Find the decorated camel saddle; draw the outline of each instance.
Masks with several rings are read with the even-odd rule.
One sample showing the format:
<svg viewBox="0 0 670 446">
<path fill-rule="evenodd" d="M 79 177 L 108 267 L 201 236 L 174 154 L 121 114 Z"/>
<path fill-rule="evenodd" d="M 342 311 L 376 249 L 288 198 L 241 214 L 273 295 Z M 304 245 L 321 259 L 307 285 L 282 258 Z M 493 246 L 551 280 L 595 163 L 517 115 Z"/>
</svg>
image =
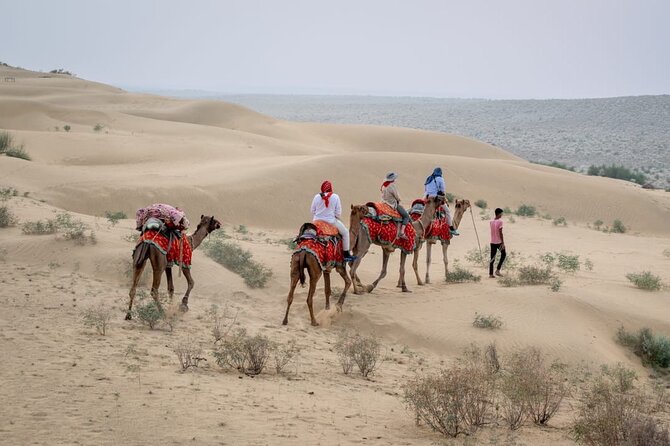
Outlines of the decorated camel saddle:
<svg viewBox="0 0 670 446">
<path fill-rule="evenodd" d="M 390 247 L 400 249 L 405 253 L 410 253 L 414 251 L 416 240 L 416 233 L 412 225 L 408 224 L 405 228 L 405 239 L 399 237 L 399 230 L 402 222 L 402 218 L 398 211 L 383 202 L 367 203 L 368 212 L 362 220 L 361 224 L 368 238 L 371 242 Z"/>
<path fill-rule="evenodd" d="M 141 233 L 136 245 L 135 250 L 141 245 L 145 243 L 153 245 L 163 254 L 167 256 L 168 266 L 176 265 L 182 267 L 191 268 L 192 248 L 189 240 L 183 232 L 189 225 L 184 213 L 179 209 L 166 204 L 154 204 L 148 207 L 139 209 L 136 213 L 136 227 Z"/>
<path fill-rule="evenodd" d="M 305 223 L 301 226 L 298 237 L 295 240 L 297 246 L 294 253 L 305 251 L 310 253 L 316 258 L 320 265 L 322 270 L 344 265 L 344 260 L 342 239 L 337 228 L 333 225 L 323 221 L 317 220 L 317 221 Z"/>
<path fill-rule="evenodd" d="M 424 238 L 427 240 L 435 240 L 446 241 L 451 239 L 451 234 L 444 209 L 441 205 L 436 212 L 434 217 L 430 224 L 426 229 Z M 425 199 L 415 199 L 410 210 L 410 216 L 413 221 L 420 219 L 424 211 L 426 202 Z"/>
</svg>

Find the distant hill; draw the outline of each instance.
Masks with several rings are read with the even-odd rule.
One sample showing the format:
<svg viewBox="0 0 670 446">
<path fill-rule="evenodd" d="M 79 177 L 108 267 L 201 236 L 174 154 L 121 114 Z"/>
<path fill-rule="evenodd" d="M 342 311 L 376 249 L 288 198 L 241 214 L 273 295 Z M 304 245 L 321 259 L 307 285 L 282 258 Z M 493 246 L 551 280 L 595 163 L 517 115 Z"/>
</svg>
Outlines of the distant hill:
<svg viewBox="0 0 670 446">
<path fill-rule="evenodd" d="M 214 97 L 244 105 L 260 112 L 281 119 L 330 123 L 367 124 L 409 127 L 451 133 L 474 138 L 497 146 L 528 160 L 546 163 L 557 161 L 585 172 L 591 164 L 618 164 L 641 170 L 658 187 L 670 188 L 670 95 L 564 100 L 497 100 L 343 96 L 230 95 L 218 95 L 201 92 L 196 95 Z M 172 94 L 190 96 L 196 92 L 171 92 Z"/>
</svg>

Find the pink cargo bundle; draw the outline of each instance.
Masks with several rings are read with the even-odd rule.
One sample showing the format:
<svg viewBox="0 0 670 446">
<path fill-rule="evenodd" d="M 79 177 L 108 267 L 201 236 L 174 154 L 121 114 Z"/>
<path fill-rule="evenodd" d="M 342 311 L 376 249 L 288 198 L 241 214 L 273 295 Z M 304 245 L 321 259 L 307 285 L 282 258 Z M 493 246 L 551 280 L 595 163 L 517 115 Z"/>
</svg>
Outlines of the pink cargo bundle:
<svg viewBox="0 0 670 446">
<path fill-rule="evenodd" d="M 142 230 L 141 229 L 149 218 L 156 218 L 164 222 L 166 225 L 182 229 L 187 229 L 189 226 L 189 222 L 185 216 L 184 212 L 178 208 L 162 203 L 157 203 L 147 207 L 138 209 L 136 213 L 136 221 L 138 230 Z"/>
</svg>

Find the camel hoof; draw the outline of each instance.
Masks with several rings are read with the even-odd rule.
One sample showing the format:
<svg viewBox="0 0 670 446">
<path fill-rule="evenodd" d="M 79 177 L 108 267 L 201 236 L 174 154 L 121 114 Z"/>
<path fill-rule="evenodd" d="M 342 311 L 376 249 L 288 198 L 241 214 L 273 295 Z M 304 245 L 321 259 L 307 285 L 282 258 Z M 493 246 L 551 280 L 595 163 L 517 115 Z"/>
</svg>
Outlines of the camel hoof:
<svg viewBox="0 0 670 446">
<path fill-rule="evenodd" d="M 365 287 L 365 289 L 367 293 L 371 293 L 374 289 L 375 287 L 373 285 L 369 285 Z"/>
<path fill-rule="evenodd" d="M 402 289 L 402 292 L 407 293 L 412 293 L 412 291 L 405 287 L 405 288 Z"/>
<path fill-rule="evenodd" d="M 130 312 L 128 312 L 125 317 L 125 320 L 132 320 L 132 316 Z"/>
<path fill-rule="evenodd" d="M 336 309 L 338 313 L 341 313 L 343 310 L 343 305 L 341 304 L 336 304 Z"/>
<path fill-rule="evenodd" d="M 325 308 L 325 310 L 330 310 L 330 305 L 326 305 Z"/>
<path fill-rule="evenodd" d="M 315 321 L 312 321 L 311 325 L 315 327 L 319 326 L 319 323 Z"/>
<path fill-rule="evenodd" d="M 288 323 L 288 319 L 284 319 L 282 323 L 282 325 L 287 325 Z"/>
<path fill-rule="evenodd" d="M 183 303 L 180 305 L 180 309 L 182 312 L 186 312 L 189 311 L 189 308 L 187 304 Z"/>
<path fill-rule="evenodd" d="M 424 283 L 422 282 L 418 282 L 417 285 L 420 286 L 424 286 Z"/>
</svg>

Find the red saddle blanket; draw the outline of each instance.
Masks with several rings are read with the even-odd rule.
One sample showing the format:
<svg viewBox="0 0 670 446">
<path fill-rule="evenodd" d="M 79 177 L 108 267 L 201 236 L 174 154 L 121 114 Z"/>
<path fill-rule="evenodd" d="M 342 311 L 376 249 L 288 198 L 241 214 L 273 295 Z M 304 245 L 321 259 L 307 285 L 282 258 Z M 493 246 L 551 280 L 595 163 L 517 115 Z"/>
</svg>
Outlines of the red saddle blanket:
<svg viewBox="0 0 670 446">
<path fill-rule="evenodd" d="M 412 225 L 408 224 L 405 229 L 405 234 L 408 239 L 403 239 L 397 238 L 398 225 L 394 222 L 381 222 L 366 216 L 361 222 L 362 226 L 371 242 L 396 248 L 401 249 L 404 253 L 408 254 L 414 251 L 416 240 L 416 233 Z"/>
<path fill-rule="evenodd" d="M 439 211 L 426 230 L 424 237 L 427 240 L 435 240 L 446 241 L 451 239 L 451 233 L 447 222 L 446 215 L 443 211 Z M 415 221 L 421 218 L 421 214 L 417 213 L 411 213 L 410 215 L 413 221 Z"/>
<path fill-rule="evenodd" d="M 377 217 L 387 216 L 397 220 L 402 218 L 399 212 L 395 209 L 387 204 L 383 202 L 369 202 L 366 206 L 373 207 L 377 213 Z"/>
<path fill-rule="evenodd" d="M 169 265 L 174 264 L 181 267 L 190 268 L 192 259 L 192 247 L 187 237 L 183 235 L 181 238 L 173 238 L 171 245 L 168 238 L 164 235 L 157 231 L 150 230 L 143 233 L 138 241 L 138 245 L 141 243 L 150 243 L 157 247 L 161 253 L 165 254 Z"/>
<path fill-rule="evenodd" d="M 317 228 L 317 236 L 336 236 L 340 234 L 336 226 L 321 220 L 317 220 L 312 222 Z"/>
<path fill-rule="evenodd" d="M 329 269 L 338 266 L 344 265 L 342 241 L 340 237 L 336 237 L 327 241 L 316 239 L 303 239 L 298 241 L 298 245 L 294 253 L 305 251 L 311 253 L 316 258 L 320 265 L 322 270 Z"/>
</svg>

